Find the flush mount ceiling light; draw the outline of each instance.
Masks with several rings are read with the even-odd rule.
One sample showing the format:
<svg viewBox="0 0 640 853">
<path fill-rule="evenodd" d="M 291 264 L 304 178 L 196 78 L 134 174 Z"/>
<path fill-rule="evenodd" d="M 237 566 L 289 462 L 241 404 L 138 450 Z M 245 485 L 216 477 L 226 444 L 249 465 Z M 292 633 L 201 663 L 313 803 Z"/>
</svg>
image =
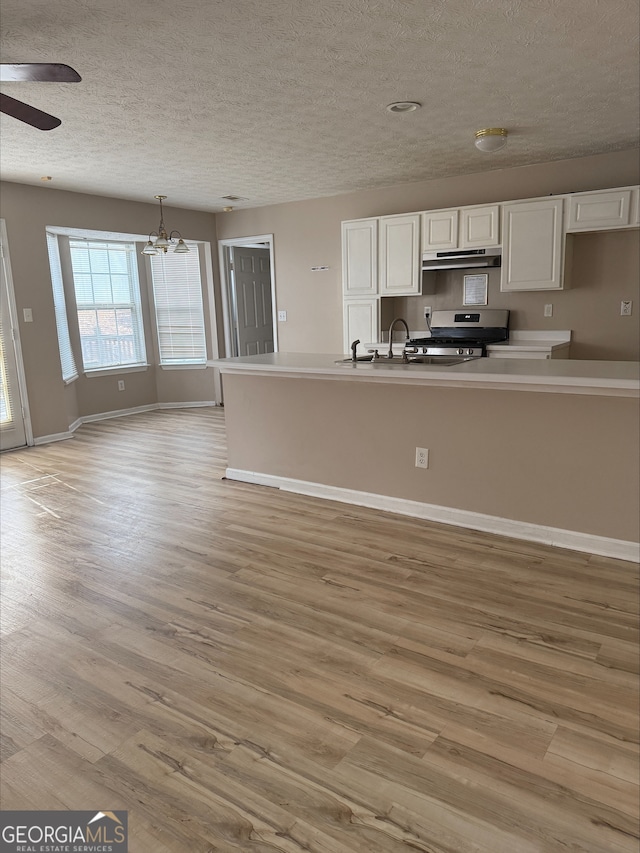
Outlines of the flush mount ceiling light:
<svg viewBox="0 0 640 853">
<path fill-rule="evenodd" d="M 158 200 L 160 205 L 160 223 L 157 231 L 152 231 L 149 235 L 149 240 L 141 254 L 150 255 L 156 255 L 161 251 L 166 253 L 169 247 L 174 246 L 173 251 L 176 253 L 186 253 L 190 251 L 180 234 L 177 230 L 173 230 L 168 234 L 164 225 L 162 201 L 168 197 L 162 195 L 157 195 L 153 197 Z M 176 243 L 174 235 L 178 238 Z M 154 235 L 156 239 L 152 241 Z"/>
<path fill-rule="evenodd" d="M 395 102 L 390 104 L 386 106 L 387 111 L 394 113 L 405 113 L 414 111 L 420 108 L 422 105 L 418 102 L 402 101 L 404 102 Z"/>
<path fill-rule="evenodd" d="M 475 132 L 475 145 L 481 152 L 494 152 L 503 148 L 507 142 L 508 131 L 504 128 L 485 128 Z"/>
</svg>

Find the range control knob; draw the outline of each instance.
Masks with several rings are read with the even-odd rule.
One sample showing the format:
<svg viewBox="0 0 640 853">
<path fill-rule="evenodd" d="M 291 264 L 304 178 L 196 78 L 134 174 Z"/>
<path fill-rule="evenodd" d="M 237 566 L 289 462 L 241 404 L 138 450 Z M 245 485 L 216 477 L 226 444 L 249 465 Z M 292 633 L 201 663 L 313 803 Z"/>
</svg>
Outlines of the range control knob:
<svg viewBox="0 0 640 853">
<path fill-rule="evenodd" d="M 464 352 L 463 348 L 458 348 L 457 350 L 457 354 L 459 355 L 463 355 L 464 353 Z"/>
<path fill-rule="evenodd" d="M 470 348 L 467 351 L 467 355 L 472 356 L 473 354 L 473 350 L 474 349 Z"/>
</svg>

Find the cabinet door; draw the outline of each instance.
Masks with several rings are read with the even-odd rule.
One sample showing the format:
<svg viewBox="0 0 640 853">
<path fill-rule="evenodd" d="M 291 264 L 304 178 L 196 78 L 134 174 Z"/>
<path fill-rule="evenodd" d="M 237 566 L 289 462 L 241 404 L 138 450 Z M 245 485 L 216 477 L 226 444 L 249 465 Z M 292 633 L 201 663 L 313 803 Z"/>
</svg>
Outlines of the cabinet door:
<svg viewBox="0 0 640 853">
<path fill-rule="evenodd" d="M 567 231 L 589 231 L 629 226 L 630 220 L 631 189 L 570 195 Z"/>
<path fill-rule="evenodd" d="M 351 343 L 356 340 L 360 340 L 362 344 L 378 342 L 380 336 L 379 327 L 379 299 L 353 299 L 345 300 L 343 304 L 343 324 L 344 352 L 349 355 Z"/>
<path fill-rule="evenodd" d="M 377 219 L 373 218 L 363 220 L 347 221 L 342 223 L 342 262 L 343 296 L 360 296 L 376 294 L 378 274 Z"/>
<path fill-rule="evenodd" d="M 379 294 L 384 295 L 415 295 L 420 293 L 421 271 L 420 236 L 420 214 L 399 215 L 380 218 L 380 243 Z"/>
<path fill-rule="evenodd" d="M 475 208 L 461 208 L 460 238 L 459 249 L 492 247 L 500 245 L 499 220 L 499 205 L 488 205 Z"/>
<path fill-rule="evenodd" d="M 503 204 L 502 225 L 502 238 L 503 252 L 501 274 L 501 291 L 559 290 L 563 288 L 563 229 L 562 225 L 563 201 L 560 197 L 530 202 Z"/>
<path fill-rule="evenodd" d="M 459 210 L 443 210 L 441 211 L 430 211 L 422 214 L 422 252 L 454 250 L 458 248 L 458 232 Z"/>
</svg>

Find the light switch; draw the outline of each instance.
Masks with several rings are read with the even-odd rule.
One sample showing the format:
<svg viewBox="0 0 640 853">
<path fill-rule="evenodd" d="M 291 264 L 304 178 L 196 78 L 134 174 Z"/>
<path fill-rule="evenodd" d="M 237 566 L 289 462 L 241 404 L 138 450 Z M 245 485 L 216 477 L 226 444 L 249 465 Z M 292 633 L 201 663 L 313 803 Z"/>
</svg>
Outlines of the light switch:
<svg viewBox="0 0 640 853">
<path fill-rule="evenodd" d="M 23 311 L 23 318 L 25 323 L 29 323 L 33 322 L 33 313 L 31 308 L 24 308 Z"/>
<path fill-rule="evenodd" d="M 278 320 L 279 322 L 283 322 L 287 321 L 287 312 L 283 310 L 279 311 L 278 312 Z"/>
</svg>

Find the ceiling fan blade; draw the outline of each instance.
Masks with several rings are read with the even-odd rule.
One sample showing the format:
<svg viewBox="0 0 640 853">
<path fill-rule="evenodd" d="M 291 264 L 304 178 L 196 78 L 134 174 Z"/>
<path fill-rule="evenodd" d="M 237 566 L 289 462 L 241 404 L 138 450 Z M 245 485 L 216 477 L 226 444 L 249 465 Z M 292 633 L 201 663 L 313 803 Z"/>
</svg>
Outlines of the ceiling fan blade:
<svg viewBox="0 0 640 853">
<path fill-rule="evenodd" d="M 0 63 L 0 82 L 79 82 L 82 78 L 74 69 L 67 65 L 59 63 Z"/>
<path fill-rule="evenodd" d="M 38 109 L 27 104 L 0 93 L 0 112 L 4 113 L 28 124 L 39 130 L 50 130 L 56 128 L 61 124 L 61 120 Z"/>
</svg>

